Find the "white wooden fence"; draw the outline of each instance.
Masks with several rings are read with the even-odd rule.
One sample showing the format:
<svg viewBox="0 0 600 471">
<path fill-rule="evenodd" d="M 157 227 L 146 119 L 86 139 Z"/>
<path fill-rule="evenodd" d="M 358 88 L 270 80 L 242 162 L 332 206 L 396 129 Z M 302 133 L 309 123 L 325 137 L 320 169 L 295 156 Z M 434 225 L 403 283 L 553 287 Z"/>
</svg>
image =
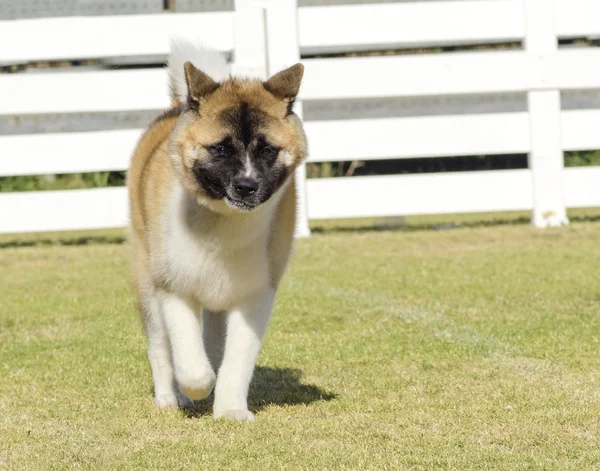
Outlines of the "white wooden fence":
<svg viewBox="0 0 600 471">
<path fill-rule="evenodd" d="M 529 153 L 530 169 L 498 171 L 308 179 L 300 213 L 310 219 L 515 210 L 533 210 L 533 223 L 539 227 L 567 223 L 565 208 L 600 206 L 600 167 L 563 168 L 563 150 L 600 149 L 600 109 L 561 111 L 560 91 L 600 89 L 600 48 L 558 48 L 558 39 L 600 36 L 600 3 L 596 0 L 464 0 L 297 8 L 294 0 L 237 0 L 235 12 L 220 12 L 111 17 L 74 17 L 0 22 L 0 65 L 44 60 L 104 58 L 166 54 L 170 34 L 185 35 L 217 49 L 233 53 L 235 71 L 263 76 L 290 65 L 306 54 L 522 41 L 521 49 L 397 55 L 303 59 L 306 69 L 301 94 L 302 100 L 371 98 L 527 92 L 529 112 L 516 112 L 306 122 L 312 162 Z M 168 107 L 166 73 L 162 69 L 70 71 L 0 74 L 0 114 L 54 113 L 156 109 Z M 125 170 L 141 129 L 0 136 L 0 176 Z M 88 229 L 124 226 L 128 217 L 125 188 L 0 194 L 0 232 Z M 302 219 L 299 234 L 308 234 L 307 218 Z"/>
</svg>

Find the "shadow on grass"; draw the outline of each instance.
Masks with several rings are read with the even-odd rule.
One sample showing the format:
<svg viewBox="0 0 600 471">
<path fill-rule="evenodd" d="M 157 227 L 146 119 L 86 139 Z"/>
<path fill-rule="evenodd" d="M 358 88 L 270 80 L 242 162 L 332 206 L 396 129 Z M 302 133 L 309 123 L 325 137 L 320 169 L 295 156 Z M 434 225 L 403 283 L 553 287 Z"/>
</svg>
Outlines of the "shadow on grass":
<svg viewBox="0 0 600 471">
<path fill-rule="evenodd" d="M 336 398 L 337 394 L 325 391 L 315 385 L 301 383 L 301 371 L 288 368 L 275 368 L 258 366 L 255 370 L 249 393 L 249 409 L 255 412 L 259 411 L 270 405 L 284 406 L 289 405 L 306 405 L 320 401 L 329 401 Z M 213 395 L 206 400 L 195 402 L 194 407 L 182 411 L 189 418 L 194 418 L 212 414 Z"/>
<path fill-rule="evenodd" d="M 37 239 L 33 238 L 29 239 L 25 237 L 20 239 L 0 241 L 0 248 L 40 247 L 49 246 L 77 246 L 103 244 L 123 244 L 127 239 L 123 236 L 85 236 L 75 237 L 67 235 L 65 238 L 45 238 Z"/>
<path fill-rule="evenodd" d="M 507 215 L 496 217 L 489 217 L 484 220 L 463 220 L 459 219 L 436 223 L 415 221 L 405 222 L 403 218 L 392 218 L 376 221 L 355 220 L 349 223 L 333 221 L 329 224 L 320 225 L 316 224 L 311 229 L 313 234 L 346 233 L 360 233 L 389 231 L 394 232 L 440 231 L 464 228 L 497 227 L 515 225 L 530 225 L 530 217 L 521 215 Z M 126 237 L 122 230 L 106 230 L 92 232 L 88 231 L 46 234 L 17 234 L 0 236 L 0 249 L 8 248 L 59 246 L 76 246 L 114 244 L 122 244 L 126 242 Z M 571 222 L 587 223 L 592 222 L 600 222 L 600 214 L 570 214 L 569 218 Z"/>
<path fill-rule="evenodd" d="M 348 226 L 336 225 L 324 227 L 317 226 L 311 228 L 312 233 L 317 234 L 340 233 L 354 233 L 377 232 L 387 231 L 388 232 L 409 232 L 432 231 L 441 231 L 462 228 L 473 228 L 494 227 L 522 225 L 528 225 L 532 223 L 530 217 L 514 217 L 510 218 L 494 219 L 475 221 L 445 222 L 434 224 L 422 224 L 416 223 L 406 224 L 398 222 L 350 225 Z M 595 216 L 569 216 L 570 222 L 600 222 L 600 215 Z"/>
<path fill-rule="evenodd" d="M 470 228 L 511 225 L 517 225 L 528 224 L 531 220 L 527 218 L 521 217 L 519 218 L 491 220 L 486 221 L 466 222 L 446 222 L 434 224 L 423 224 L 383 223 L 349 226 L 315 227 L 311 229 L 313 233 L 319 234 L 336 233 L 352 233 L 375 232 L 387 231 L 394 232 L 409 232 L 450 230 L 460 228 Z"/>
</svg>

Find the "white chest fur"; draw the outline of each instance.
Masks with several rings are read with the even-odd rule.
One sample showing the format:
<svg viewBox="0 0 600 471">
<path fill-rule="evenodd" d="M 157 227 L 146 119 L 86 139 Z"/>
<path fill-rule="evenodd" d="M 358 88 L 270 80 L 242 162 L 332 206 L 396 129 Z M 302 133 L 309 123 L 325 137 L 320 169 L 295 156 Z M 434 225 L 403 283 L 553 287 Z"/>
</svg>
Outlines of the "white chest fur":
<svg viewBox="0 0 600 471">
<path fill-rule="evenodd" d="M 268 244 L 269 228 L 273 212 L 273 205 L 268 205 L 257 212 L 226 215 L 217 214 L 200 206 L 179 188 L 173 190 L 170 206 L 165 215 L 164 233 L 162 241 L 160 269 L 172 288 L 179 294 L 195 298 L 206 308 L 216 311 L 229 309 L 269 288 Z"/>
</svg>

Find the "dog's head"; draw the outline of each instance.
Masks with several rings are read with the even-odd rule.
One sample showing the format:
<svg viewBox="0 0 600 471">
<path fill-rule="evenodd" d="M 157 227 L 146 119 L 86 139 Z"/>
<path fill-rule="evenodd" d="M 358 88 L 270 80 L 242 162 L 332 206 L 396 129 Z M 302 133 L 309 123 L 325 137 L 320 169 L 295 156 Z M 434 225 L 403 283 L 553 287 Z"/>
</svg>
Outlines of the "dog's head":
<svg viewBox="0 0 600 471">
<path fill-rule="evenodd" d="M 298 93 L 303 72 L 303 65 L 297 64 L 273 76 L 265 82 L 234 78 L 218 83 L 188 62 L 184 66 L 188 89 L 188 101 L 176 127 L 170 146 L 170 154 L 173 166 L 185 189 L 201 203 L 218 212 L 241 211 L 252 211 L 270 199 L 293 175 L 294 170 L 303 160 L 307 153 L 306 141 L 301 122 L 291 109 Z"/>
</svg>

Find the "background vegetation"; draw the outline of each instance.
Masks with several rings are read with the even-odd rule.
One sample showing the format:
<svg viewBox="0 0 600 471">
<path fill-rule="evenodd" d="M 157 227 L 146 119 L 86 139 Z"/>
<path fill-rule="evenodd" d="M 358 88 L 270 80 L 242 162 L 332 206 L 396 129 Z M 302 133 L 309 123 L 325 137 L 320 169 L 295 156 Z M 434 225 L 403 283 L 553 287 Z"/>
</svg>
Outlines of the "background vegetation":
<svg viewBox="0 0 600 471">
<path fill-rule="evenodd" d="M 525 155 L 510 155 L 508 156 L 479 156 L 414 159 L 403 159 L 395 160 L 311 163 L 307 164 L 307 174 L 311 178 L 412 173 L 420 173 L 506 169 L 527 167 L 527 159 Z M 94 172 L 95 173 L 32 176 L 0 177 L 0 192 L 53 190 L 91 188 L 125 185 L 126 172 Z M 565 167 L 594 166 L 600 166 L 600 150 L 572 152 L 565 153 Z"/>
</svg>

